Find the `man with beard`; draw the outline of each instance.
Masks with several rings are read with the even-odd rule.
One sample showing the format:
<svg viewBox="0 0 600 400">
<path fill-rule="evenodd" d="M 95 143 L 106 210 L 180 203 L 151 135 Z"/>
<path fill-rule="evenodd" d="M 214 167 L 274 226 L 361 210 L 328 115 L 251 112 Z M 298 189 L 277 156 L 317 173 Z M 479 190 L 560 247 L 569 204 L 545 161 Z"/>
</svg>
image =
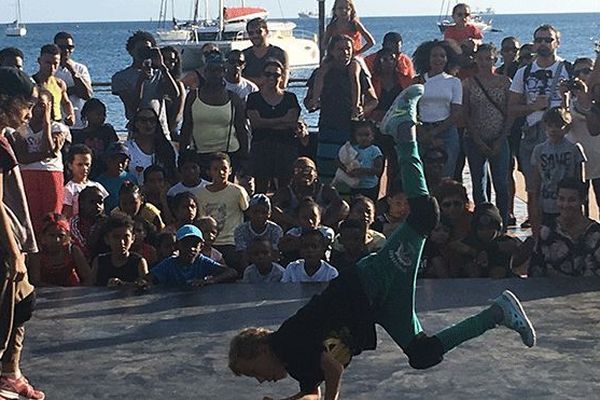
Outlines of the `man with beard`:
<svg viewBox="0 0 600 400">
<path fill-rule="evenodd" d="M 267 22 L 261 18 L 256 18 L 249 21 L 246 26 L 247 32 L 252 43 L 252 46 L 243 50 L 246 62 L 246 66 L 243 72 L 244 77 L 252 81 L 260 87 L 263 80 L 263 71 L 265 62 L 270 59 L 275 59 L 283 65 L 285 70 L 282 82 L 282 88 L 287 87 L 289 76 L 288 56 L 284 50 L 268 43 L 268 38 L 269 32 Z"/>
<path fill-rule="evenodd" d="M 534 32 L 533 38 L 534 46 L 533 50 L 537 55 L 533 62 L 524 66 L 517 71 L 511 86 L 508 100 L 509 114 L 514 118 L 525 116 L 526 118 L 519 150 L 519 164 L 525 178 L 526 190 L 530 192 L 533 169 L 531 163 L 531 155 L 534 147 L 547 139 L 541 122 L 544 111 L 550 108 L 560 106 L 563 100 L 559 87 L 561 81 L 569 78 L 570 64 L 557 56 L 557 51 L 560 45 L 560 32 L 551 25 L 541 25 Z M 525 223 L 522 227 L 529 227 Z M 530 209 L 527 214 L 532 214 Z M 530 208 L 531 202 L 527 202 Z"/>
</svg>

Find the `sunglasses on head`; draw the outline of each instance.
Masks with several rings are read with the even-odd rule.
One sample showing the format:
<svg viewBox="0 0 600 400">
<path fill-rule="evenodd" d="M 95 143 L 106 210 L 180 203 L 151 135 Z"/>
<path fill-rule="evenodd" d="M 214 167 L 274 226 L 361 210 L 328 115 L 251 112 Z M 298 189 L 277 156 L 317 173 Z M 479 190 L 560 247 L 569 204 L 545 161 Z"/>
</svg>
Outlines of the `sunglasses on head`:
<svg viewBox="0 0 600 400">
<path fill-rule="evenodd" d="M 263 72 L 263 76 L 267 77 L 268 78 L 280 78 L 281 76 L 281 74 L 279 73 L 264 71 L 266 72 Z"/>
<path fill-rule="evenodd" d="M 541 43 L 545 43 L 549 44 L 552 43 L 556 39 L 547 37 L 545 38 L 539 37 L 534 39 L 534 42 L 539 44 Z"/>
<path fill-rule="evenodd" d="M 73 45 L 58 45 L 58 47 L 62 50 L 74 50 L 75 46 Z"/>
</svg>

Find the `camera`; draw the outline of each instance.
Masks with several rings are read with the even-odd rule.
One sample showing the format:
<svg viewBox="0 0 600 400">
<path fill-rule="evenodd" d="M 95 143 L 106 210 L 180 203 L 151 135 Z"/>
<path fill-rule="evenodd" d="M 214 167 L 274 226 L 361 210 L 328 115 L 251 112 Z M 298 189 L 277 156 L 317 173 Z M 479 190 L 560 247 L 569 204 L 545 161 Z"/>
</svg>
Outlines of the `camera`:
<svg viewBox="0 0 600 400">
<path fill-rule="evenodd" d="M 576 77 L 563 81 L 563 83 L 569 91 L 575 91 L 579 90 L 580 91 L 584 91 L 585 89 L 584 83 L 579 79 L 579 78 Z"/>
</svg>

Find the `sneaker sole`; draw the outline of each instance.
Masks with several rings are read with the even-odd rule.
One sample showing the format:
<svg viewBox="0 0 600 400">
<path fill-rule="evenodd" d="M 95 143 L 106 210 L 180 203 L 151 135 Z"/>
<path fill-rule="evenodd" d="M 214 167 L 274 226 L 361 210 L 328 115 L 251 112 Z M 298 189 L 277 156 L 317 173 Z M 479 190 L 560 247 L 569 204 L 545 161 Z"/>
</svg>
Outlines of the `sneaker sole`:
<svg viewBox="0 0 600 400">
<path fill-rule="evenodd" d="M 526 314 L 520 302 L 514 294 L 510 290 L 506 290 L 501 294 L 509 301 L 513 307 L 513 309 L 516 309 L 520 317 L 525 323 L 527 327 L 532 334 L 532 343 L 526 343 L 524 340 L 524 344 L 530 348 L 535 346 L 536 342 L 536 333 L 535 329 Z"/>
</svg>

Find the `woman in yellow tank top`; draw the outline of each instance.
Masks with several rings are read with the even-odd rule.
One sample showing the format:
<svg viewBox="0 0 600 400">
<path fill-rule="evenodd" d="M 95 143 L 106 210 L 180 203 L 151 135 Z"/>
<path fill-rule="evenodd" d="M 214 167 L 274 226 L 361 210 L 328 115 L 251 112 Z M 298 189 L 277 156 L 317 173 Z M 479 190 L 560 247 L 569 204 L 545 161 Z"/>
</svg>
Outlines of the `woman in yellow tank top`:
<svg viewBox="0 0 600 400">
<path fill-rule="evenodd" d="M 204 85 L 189 94 L 186 100 L 180 145 L 182 149 L 191 147 L 202 156 L 207 156 L 218 151 L 228 153 L 231 158 L 235 171 L 240 158 L 244 158 L 248 151 L 248 134 L 245 121 L 244 105 L 242 100 L 235 94 L 226 90 L 224 84 L 225 63 L 221 53 L 214 53 L 206 60 L 205 75 L 206 81 Z"/>
</svg>

